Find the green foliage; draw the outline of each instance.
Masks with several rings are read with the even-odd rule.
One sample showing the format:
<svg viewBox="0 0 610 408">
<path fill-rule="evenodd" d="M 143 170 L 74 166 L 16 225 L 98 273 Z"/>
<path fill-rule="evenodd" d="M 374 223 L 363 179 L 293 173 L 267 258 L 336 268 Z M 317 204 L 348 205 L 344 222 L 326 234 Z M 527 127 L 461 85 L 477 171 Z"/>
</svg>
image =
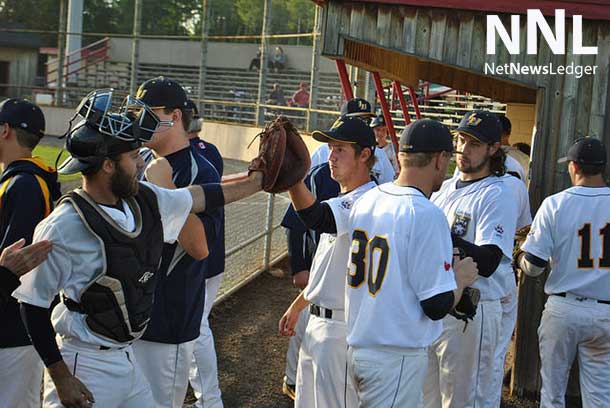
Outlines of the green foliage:
<svg viewBox="0 0 610 408">
<path fill-rule="evenodd" d="M 191 35 L 198 38 L 201 28 L 201 0 L 143 0 L 141 33 L 151 35 Z M 210 35 L 257 35 L 261 33 L 264 0 L 209 0 L 210 9 L 209 28 Z M 131 34 L 133 30 L 134 0 L 84 0 L 83 32 Z M 59 25 L 59 0 L 0 0 L 0 20 L 21 23 L 28 29 L 57 30 Z M 271 33 L 304 33 L 312 31 L 314 18 L 314 3 L 310 0 L 272 0 L 271 11 Z M 84 44 L 96 41 L 99 37 L 83 39 Z M 49 35 L 48 45 L 55 45 L 57 40 Z M 297 43 L 296 39 L 280 41 L 284 43 Z M 303 38 L 298 41 L 303 43 Z"/>
</svg>

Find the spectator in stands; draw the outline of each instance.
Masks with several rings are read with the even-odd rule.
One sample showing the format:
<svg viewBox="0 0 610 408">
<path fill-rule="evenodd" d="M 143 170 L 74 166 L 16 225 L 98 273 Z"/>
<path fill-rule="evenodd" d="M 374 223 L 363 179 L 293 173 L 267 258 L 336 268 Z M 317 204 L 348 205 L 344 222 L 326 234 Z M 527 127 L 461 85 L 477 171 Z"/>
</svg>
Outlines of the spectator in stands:
<svg viewBox="0 0 610 408">
<path fill-rule="evenodd" d="M 279 83 L 274 83 L 273 87 L 268 99 L 266 101 L 267 104 L 269 104 L 281 106 L 285 106 L 286 104 L 285 95 L 284 97 L 284 92 Z"/>
<path fill-rule="evenodd" d="M 387 127 L 385 121 L 383 114 L 380 114 L 372 121 L 370 125 L 374 130 L 377 146 L 383 150 L 386 154 L 391 164 L 396 176 L 399 171 L 399 169 L 396 152 L 393 143 L 388 141 L 389 136 L 389 132 Z"/>
<path fill-rule="evenodd" d="M 260 68 L 260 62 L 262 50 L 259 48 L 256 54 L 255 58 L 252 59 L 249 66 L 249 70 L 253 70 L 253 68 L 256 68 L 258 71 Z"/>
<path fill-rule="evenodd" d="M 302 80 L 299 85 L 299 89 L 293 95 L 289 102 L 289 106 L 304 107 L 308 107 L 309 103 L 309 93 L 307 89 L 307 84 Z"/>
<path fill-rule="evenodd" d="M 278 72 L 285 69 L 287 57 L 283 50 L 280 46 L 277 46 L 274 53 L 271 64 L 275 72 Z"/>
</svg>

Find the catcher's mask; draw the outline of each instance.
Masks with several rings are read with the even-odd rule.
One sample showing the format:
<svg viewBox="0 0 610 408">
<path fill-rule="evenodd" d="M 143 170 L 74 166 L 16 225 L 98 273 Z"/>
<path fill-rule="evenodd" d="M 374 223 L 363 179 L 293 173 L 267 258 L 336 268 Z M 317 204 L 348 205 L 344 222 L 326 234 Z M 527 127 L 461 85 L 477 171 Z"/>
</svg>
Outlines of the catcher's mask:
<svg viewBox="0 0 610 408">
<path fill-rule="evenodd" d="M 160 120 L 157 114 L 153 111 L 151 107 L 138 98 L 128 95 L 124 100 L 120 108 L 120 112 L 134 119 L 134 128 L 139 129 L 139 138 L 144 142 L 149 142 L 152 138 L 153 134 L 167 130 L 173 126 L 174 122 L 170 120 Z"/>
</svg>

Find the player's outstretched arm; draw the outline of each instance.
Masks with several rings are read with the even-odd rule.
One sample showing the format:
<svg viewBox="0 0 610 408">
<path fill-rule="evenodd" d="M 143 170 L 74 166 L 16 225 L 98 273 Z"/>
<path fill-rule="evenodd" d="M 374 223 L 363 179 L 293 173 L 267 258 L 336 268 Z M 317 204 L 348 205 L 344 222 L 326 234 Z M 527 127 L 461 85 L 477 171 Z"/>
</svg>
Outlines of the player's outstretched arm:
<svg viewBox="0 0 610 408">
<path fill-rule="evenodd" d="M 261 172 L 252 172 L 247 178 L 222 184 L 215 183 L 186 187 L 191 194 L 193 205 L 191 211 L 193 213 L 203 212 L 207 209 L 215 209 L 250 196 L 262 190 L 261 184 L 263 176 Z"/>
<path fill-rule="evenodd" d="M 289 195 L 295 210 L 299 211 L 300 210 L 311 207 L 315 203 L 316 199 L 306 186 L 304 182 L 300 181 L 288 190 Z"/>
</svg>

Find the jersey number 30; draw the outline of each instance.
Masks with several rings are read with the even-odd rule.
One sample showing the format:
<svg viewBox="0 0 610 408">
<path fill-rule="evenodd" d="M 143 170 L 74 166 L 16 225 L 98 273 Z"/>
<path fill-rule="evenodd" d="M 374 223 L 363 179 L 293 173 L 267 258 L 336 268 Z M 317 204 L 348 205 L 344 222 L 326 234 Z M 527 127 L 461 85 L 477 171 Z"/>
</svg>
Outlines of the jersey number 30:
<svg viewBox="0 0 610 408">
<path fill-rule="evenodd" d="M 348 273 L 347 282 L 349 286 L 356 288 L 360 286 L 365 280 L 365 273 L 368 285 L 368 289 L 371 295 L 375 296 L 382 286 L 387 269 L 389 253 L 390 249 L 386 237 L 376 236 L 369 240 L 366 232 L 361 230 L 354 230 L 352 237 L 352 245 L 351 262 L 353 266 Z M 374 262 L 374 256 L 377 251 L 377 263 Z"/>
</svg>

